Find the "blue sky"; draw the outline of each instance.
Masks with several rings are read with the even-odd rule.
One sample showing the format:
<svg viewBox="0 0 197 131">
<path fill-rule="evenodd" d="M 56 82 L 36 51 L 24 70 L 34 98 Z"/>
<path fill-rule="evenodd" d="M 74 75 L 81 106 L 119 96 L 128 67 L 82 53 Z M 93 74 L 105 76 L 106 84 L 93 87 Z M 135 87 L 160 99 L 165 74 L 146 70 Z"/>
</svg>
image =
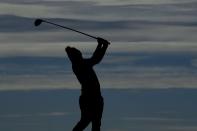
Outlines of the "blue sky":
<svg viewBox="0 0 197 131">
<path fill-rule="evenodd" d="M 197 23 L 196 9 L 197 4 L 197 0 L 129 0 L 109 0 L 89 1 L 75 0 L 71 1 L 65 0 L 1 0 L 0 5 L 0 90 L 53 89 L 76 89 L 80 86 L 72 73 L 70 64 L 64 51 L 64 49 L 67 45 L 71 45 L 82 50 L 85 57 L 90 57 L 97 43 L 93 40 L 72 32 L 54 27 L 46 24 L 36 28 L 32 25 L 36 18 L 43 18 L 52 21 L 98 36 L 105 38 L 111 42 L 108 52 L 102 63 L 95 68 L 103 88 L 119 88 L 117 89 L 134 88 L 196 88 L 197 68 L 197 36 Z"/>
</svg>

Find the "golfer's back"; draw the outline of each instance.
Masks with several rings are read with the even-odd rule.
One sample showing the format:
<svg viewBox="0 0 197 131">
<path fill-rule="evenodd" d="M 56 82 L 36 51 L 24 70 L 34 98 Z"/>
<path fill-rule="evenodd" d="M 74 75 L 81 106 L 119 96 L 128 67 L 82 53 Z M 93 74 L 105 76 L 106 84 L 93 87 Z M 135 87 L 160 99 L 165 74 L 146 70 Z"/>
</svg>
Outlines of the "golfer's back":
<svg viewBox="0 0 197 131">
<path fill-rule="evenodd" d="M 93 69 L 93 65 L 91 64 L 89 59 L 83 59 L 79 65 L 74 65 L 72 66 L 73 70 L 73 72 L 74 72 L 82 87 L 82 95 L 86 95 L 91 96 L 100 95 L 100 85 L 98 79 L 94 70 Z"/>
<path fill-rule="evenodd" d="M 81 95 L 79 99 L 79 103 L 81 112 L 81 118 L 80 120 L 73 129 L 73 131 L 82 131 L 87 127 L 90 122 L 92 122 L 92 131 L 100 131 L 102 114 L 103 110 L 104 103 L 103 98 L 101 95 L 99 82 L 95 72 L 93 68 L 94 65 L 99 63 L 102 59 L 105 53 L 107 48 L 110 43 L 107 41 L 101 38 L 97 38 L 98 44 L 98 45 L 93 55 L 90 59 L 84 59 L 82 56 L 81 52 L 75 48 L 69 47 L 66 48 L 66 53 L 67 51 L 68 56 L 72 63 L 72 67 L 73 71 L 80 83 L 82 87 Z"/>
<path fill-rule="evenodd" d="M 100 89 L 100 85 L 97 77 L 95 72 L 93 68 L 93 66 L 99 63 L 102 59 L 105 53 L 108 46 L 108 44 L 103 44 L 103 41 L 99 42 L 98 41 L 98 45 L 93 55 L 90 59 L 84 59 L 80 60 L 76 63 L 72 65 L 73 71 L 74 72 L 82 87 L 82 95 L 94 96 L 101 95 Z"/>
</svg>

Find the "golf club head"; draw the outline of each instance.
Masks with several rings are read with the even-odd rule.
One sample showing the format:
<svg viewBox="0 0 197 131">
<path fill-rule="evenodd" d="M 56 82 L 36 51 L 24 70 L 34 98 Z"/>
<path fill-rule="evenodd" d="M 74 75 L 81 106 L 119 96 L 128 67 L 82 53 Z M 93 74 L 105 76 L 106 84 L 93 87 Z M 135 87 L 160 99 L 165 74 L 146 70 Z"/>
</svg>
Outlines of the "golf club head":
<svg viewBox="0 0 197 131">
<path fill-rule="evenodd" d="M 43 21 L 42 19 L 36 19 L 34 23 L 35 26 L 39 26 Z"/>
</svg>

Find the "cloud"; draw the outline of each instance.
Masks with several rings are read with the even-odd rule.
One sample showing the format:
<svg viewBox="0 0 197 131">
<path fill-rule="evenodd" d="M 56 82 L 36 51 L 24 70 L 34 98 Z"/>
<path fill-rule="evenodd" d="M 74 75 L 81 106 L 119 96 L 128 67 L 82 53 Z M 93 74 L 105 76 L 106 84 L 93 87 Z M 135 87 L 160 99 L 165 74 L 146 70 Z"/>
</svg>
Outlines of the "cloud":
<svg viewBox="0 0 197 131">
<path fill-rule="evenodd" d="M 162 122 L 166 122 L 164 121 L 171 122 L 186 121 L 185 119 L 175 118 L 170 118 L 156 117 L 123 117 L 122 120 L 129 121 L 149 121 Z"/>
<path fill-rule="evenodd" d="M 194 5 L 195 5 L 195 1 L 180 1 L 173 0 L 175 2 L 169 2 L 158 0 L 153 0 L 156 2 L 152 2 L 152 0 L 146 0 L 148 1 L 143 0 L 143 2 L 138 1 L 139 5 L 136 5 L 134 1 L 127 1 L 127 4 L 119 5 L 114 6 L 113 4 L 124 3 L 124 1 L 118 1 L 114 0 L 114 2 L 100 1 L 95 2 L 85 1 L 40 1 L 18 2 L 14 2 L 2 3 L 0 10 L 2 15 L 7 14 L 21 16 L 31 18 L 41 17 L 44 18 L 58 18 L 77 19 L 96 20 L 100 21 L 105 20 L 105 21 L 110 20 L 136 20 L 134 19 L 152 20 L 156 19 L 157 20 L 177 20 L 178 17 L 183 20 L 187 17 L 188 18 L 195 18 L 195 13 L 196 9 Z M 96 4 L 96 3 L 100 3 L 110 3 L 108 6 Z M 167 4 L 161 4 L 163 3 L 169 3 Z M 13 10 L 9 10 L 10 7 Z M 148 4 L 142 4 L 145 3 L 150 3 Z"/>
<path fill-rule="evenodd" d="M 164 24 L 159 25 L 152 23 L 146 24 L 142 22 L 141 25 L 137 22 L 124 22 L 125 21 L 119 22 L 97 22 L 85 21 L 87 22 L 81 21 L 72 21 L 72 20 L 66 24 L 61 24 L 63 25 L 86 32 L 95 36 L 99 36 L 109 40 L 113 43 L 118 42 L 124 42 L 128 41 L 133 42 L 145 42 L 149 41 L 154 42 L 176 42 L 182 44 L 183 42 L 187 43 L 196 42 L 197 38 L 192 34 L 196 34 L 197 30 L 191 26 L 175 26 L 171 27 L 171 25 L 162 25 Z M 46 43 L 50 43 L 52 42 L 57 43 L 67 41 L 77 41 L 75 42 L 84 41 L 94 41 L 87 37 L 74 32 L 58 28 L 48 25 L 44 24 L 38 28 L 33 26 L 34 19 L 27 20 L 23 26 L 19 21 L 24 21 L 19 19 L 17 23 L 11 22 L 15 28 L 10 28 L 9 25 L 1 24 L 0 25 L 2 28 L 0 35 L 1 44 L 8 43 L 37 43 L 41 42 Z M 8 23 L 6 20 L 4 23 Z M 85 24 L 79 24 L 80 22 Z M 57 22 L 60 23 L 62 22 Z"/>
<path fill-rule="evenodd" d="M 100 0 L 98 3 L 102 5 L 129 5 L 127 4 L 136 5 L 148 5 L 152 4 L 150 5 L 154 4 L 152 5 L 163 4 L 168 4 L 183 3 L 189 2 L 193 2 L 196 0 L 188 0 L 190 1 L 182 0 L 178 0 L 180 1 L 174 0 L 164 0 L 166 1 L 158 0 L 131 0 L 133 1 L 127 0 L 121 0 L 123 1 L 115 0 Z"/>
<path fill-rule="evenodd" d="M 82 50 L 85 56 L 89 57 L 96 47 L 96 42 L 84 36 L 65 30 L 57 28 L 44 24 L 36 28 L 33 25 L 35 18 L 42 18 L 86 32 L 96 36 L 102 37 L 108 40 L 112 43 L 109 48 L 107 57 L 103 61 L 104 65 L 97 68 L 104 88 L 165 88 L 178 87 L 187 88 L 185 87 L 195 88 L 196 84 L 196 74 L 195 67 L 196 51 L 197 33 L 196 1 L 192 0 L 169 0 L 165 1 L 157 0 L 137 0 L 131 1 L 127 0 L 121 1 L 116 0 L 86 1 L 77 0 L 73 1 L 61 0 L 62 1 L 48 0 L 43 1 L 37 0 L 31 0 L 25 1 L 23 0 L 9 1 L 2 0 L 0 6 L 0 56 L 1 62 L 0 66 L 1 72 L 1 90 L 18 89 L 44 89 L 80 87 L 74 76 L 62 73 L 63 68 L 56 65 L 44 65 L 49 70 L 44 70 L 42 63 L 38 63 L 39 68 L 34 68 L 36 70 L 26 70 L 26 67 L 33 68 L 22 63 L 10 63 L 4 64 L 2 59 L 16 58 L 20 56 L 20 58 L 32 58 L 45 60 L 49 58 L 60 58 L 65 57 L 64 47 L 68 45 L 74 46 Z M 38 69 L 43 70 L 43 72 L 33 72 Z M 17 68 L 8 72 L 8 68 Z M 110 77 L 117 76 L 112 80 Z M 15 67 L 22 67 L 22 70 Z M 50 70 L 57 70 L 51 73 Z"/>
<path fill-rule="evenodd" d="M 194 70 L 192 61 L 194 61 L 197 55 L 192 53 L 190 54 L 184 55 L 179 52 L 164 52 L 159 51 L 157 52 L 147 52 L 133 51 L 132 53 L 133 48 L 130 48 L 131 52 L 123 52 L 108 54 L 104 59 L 101 65 L 98 65 L 95 69 L 98 75 L 102 88 L 124 89 L 139 88 L 143 88 L 147 89 L 152 88 L 160 88 L 164 89 L 169 88 L 196 88 L 197 81 L 196 83 L 197 74 L 196 70 Z M 58 56 L 48 55 L 40 57 L 38 50 L 33 57 L 4 57 L 0 58 L 1 61 L 0 66 L 0 70 L 1 76 L 0 80 L 1 90 L 23 90 L 46 89 L 79 89 L 80 87 L 79 83 L 76 78 L 72 72 L 70 63 L 68 59 L 69 58 L 65 58 L 66 53 L 63 57 Z M 87 46 L 81 44 L 82 45 L 78 47 L 87 55 L 85 56 L 90 58 L 93 46 L 89 46 L 89 49 L 83 48 Z"/>
<path fill-rule="evenodd" d="M 170 130 L 177 131 L 196 131 L 197 130 L 197 126 L 181 125 L 176 125 L 178 126 L 168 126 L 166 127 L 168 131 L 169 130 L 172 131 Z"/>
<path fill-rule="evenodd" d="M 125 1 L 129 4 L 121 5 L 103 5 L 95 4 L 98 2 L 80 1 L 30 1 L 26 2 L 22 1 L 13 2 L 9 1 L 6 4 L 5 0 L 0 6 L 0 11 L 1 13 L 0 18 L 2 22 L 0 23 L 1 39 L 2 43 L 11 43 L 13 39 L 8 39 L 8 38 L 20 35 L 17 33 L 21 33 L 20 37 L 16 38 L 14 42 L 40 42 L 43 37 L 42 42 L 47 42 L 54 41 L 58 42 L 66 40 L 73 41 L 89 41 L 82 36 L 47 25 L 44 24 L 36 29 L 33 25 L 35 18 L 46 18 L 51 21 L 87 32 L 94 35 L 104 37 L 113 41 L 159 41 L 196 42 L 197 38 L 193 34 L 197 33 L 196 24 L 196 15 L 195 1 L 182 1 L 170 0 L 167 2 L 157 1 L 156 6 L 152 0 L 146 1 L 138 1 L 143 4 L 136 5 L 129 1 Z M 35 35 L 37 39 L 29 37 Z M 114 4 L 119 1 L 114 0 Z"/>
<path fill-rule="evenodd" d="M 84 20 L 68 19 L 46 19 L 48 20 L 88 33 L 97 36 L 103 37 L 113 42 L 113 43 L 119 41 L 124 42 L 128 41 L 133 42 L 143 41 L 145 42 L 149 41 L 154 42 L 164 42 L 166 41 L 191 43 L 192 42 L 197 42 L 197 38 L 193 35 L 197 33 L 196 25 L 194 21 L 186 22 L 188 21 L 175 21 L 169 22 L 165 21 L 141 20 L 137 20 L 105 21 Z M 19 16 L 2 15 L 4 16 L 0 16 L 1 21 L 0 26 L 1 30 L 0 35 L 1 44 L 6 43 L 37 43 L 41 42 L 45 43 L 71 41 L 91 41 L 93 40 L 77 33 L 55 27 L 50 25 L 44 24 L 38 27 L 34 27 L 33 23 L 34 23 L 35 19 L 33 18 L 17 17 Z"/>
<path fill-rule="evenodd" d="M 8 114 L 0 115 L 0 118 L 3 118 L 1 117 L 6 118 L 17 118 L 32 117 L 57 117 L 66 116 L 70 114 L 71 113 L 63 112 L 51 112 L 47 113 L 42 113 L 28 114 Z"/>
<path fill-rule="evenodd" d="M 0 6 L 0 15 L 12 15 L 25 17 L 32 18 L 40 17 L 44 17 L 44 18 L 56 15 L 56 16 L 59 14 L 54 13 L 54 12 L 59 9 L 56 7 L 50 7 L 42 5 L 36 4 L 22 4 L 16 3 L 12 4 L 8 3 L 4 3 L 0 2 L 1 3 Z"/>
<path fill-rule="evenodd" d="M 158 43 L 141 42 L 143 43 L 136 42 L 132 43 L 126 42 L 128 43 L 113 43 L 113 45 L 109 47 L 107 54 L 102 62 L 102 64 L 97 66 L 95 70 L 98 74 L 103 89 L 104 88 L 126 89 L 135 88 L 196 88 L 196 83 L 197 73 L 194 68 L 196 57 L 197 57 L 196 52 L 195 43 L 168 43 L 164 42 Z M 48 44 L 43 43 L 37 44 L 25 44 L 7 44 L 1 45 L 0 71 L 1 75 L 0 80 L 0 90 L 23 90 L 46 89 L 79 89 L 80 85 L 71 70 L 71 66 L 67 58 L 64 50 L 65 44 L 63 43 L 56 44 L 52 43 Z M 81 50 L 86 58 L 90 57 L 96 46 L 96 43 L 88 42 L 90 43 L 85 42 L 75 43 L 77 42 L 66 43 Z M 24 53 L 26 57 L 23 57 Z M 112 76 L 115 76 L 112 80 Z"/>
<path fill-rule="evenodd" d="M 96 3 L 100 5 L 126 5 L 130 4 L 135 5 L 141 4 L 145 5 L 156 4 L 154 5 L 161 4 L 169 4 L 182 3 L 191 2 L 195 2 L 195 0 L 168 0 L 164 1 L 160 0 L 131 0 L 133 1 L 127 0 L 121 0 L 123 1 L 115 0 L 105 0 L 93 1 L 95 2 L 89 1 L 87 0 L 82 2 L 81 0 L 71 0 L 73 1 L 67 0 L 41 0 L 43 1 L 39 0 L 26 0 L 28 1 L 21 0 L 17 0 L 13 1 L 9 0 L 2 0 L 2 2 L 9 3 L 24 3 L 28 4 L 29 2 L 29 4 L 34 3 L 64 3 L 68 2 L 79 3 Z"/>
<path fill-rule="evenodd" d="M 139 54 L 141 53 L 149 53 L 149 57 L 152 53 L 152 57 L 155 54 L 159 53 L 163 53 L 166 57 L 177 53 L 181 53 L 177 56 L 177 59 L 186 59 L 193 55 L 194 58 L 197 50 L 197 46 L 196 43 L 172 42 L 113 42 L 112 40 L 112 44 L 109 47 L 107 54 L 111 58 L 104 62 L 108 63 L 112 61 L 117 62 L 119 62 L 125 59 L 128 61 L 133 59 L 147 57 L 146 54 L 142 55 Z M 89 57 L 91 52 L 92 54 L 97 45 L 97 42 L 63 42 L 53 43 L 53 38 L 51 38 L 51 40 L 49 43 L 41 42 L 36 43 L 28 42 L 28 39 L 37 39 L 37 41 L 42 41 L 44 36 L 46 36 L 41 33 L 35 33 L 35 35 L 24 38 L 27 40 L 17 42 L 7 43 L 1 43 L 0 46 L 0 57 L 13 56 L 11 57 L 18 56 L 37 56 L 62 57 L 66 56 L 66 55 L 64 50 L 67 45 L 73 46 L 81 50 L 85 56 Z M 17 38 L 21 37 L 22 39 L 23 35 L 19 33 L 18 34 L 14 34 L 11 38 L 15 40 Z M 52 37 L 53 37 L 53 32 L 50 36 Z M 138 53 L 139 55 L 140 56 L 136 56 Z M 41 37 L 43 38 L 39 38 L 39 36 Z M 165 53 L 169 53 L 167 54 L 165 55 Z M 135 57 L 132 56 L 134 55 Z"/>
</svg>

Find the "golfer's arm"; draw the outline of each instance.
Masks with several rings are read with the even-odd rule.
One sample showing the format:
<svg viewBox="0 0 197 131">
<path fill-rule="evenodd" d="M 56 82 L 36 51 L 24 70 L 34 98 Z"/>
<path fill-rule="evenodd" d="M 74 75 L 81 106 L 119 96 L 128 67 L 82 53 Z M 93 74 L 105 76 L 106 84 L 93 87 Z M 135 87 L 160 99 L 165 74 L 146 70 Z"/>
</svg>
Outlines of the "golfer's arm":
<svg viewBox="0 0 197 131">
<path fill-rule="evenodd" d="M 97 47 L 94 53 L 93 54 L 93 55 L 90 60 L 93 65 L 98 64 L 102 59 L 105 54 L 106 50 L 107 50 L 108 44 L 98 43 Z"/>
</svg>

